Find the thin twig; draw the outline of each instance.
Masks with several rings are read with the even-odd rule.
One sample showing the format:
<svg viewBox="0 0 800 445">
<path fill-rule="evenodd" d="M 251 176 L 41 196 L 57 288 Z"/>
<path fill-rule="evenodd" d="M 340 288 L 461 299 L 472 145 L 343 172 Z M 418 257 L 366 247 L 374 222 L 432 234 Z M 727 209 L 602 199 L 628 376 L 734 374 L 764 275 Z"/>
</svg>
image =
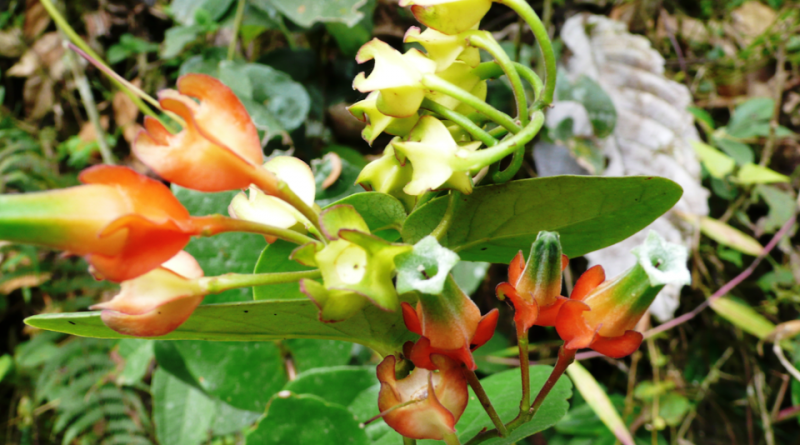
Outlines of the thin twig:
<svg viewBox="0 0 800 445">
<path fill-rule="evenodd" d="M 776 135 L 781 109 L 784 85 L 786 80 L 785 66 L 786 60 L 785 44 L 780 44 L 778 48 L 776 56 L 777 70 L 775 76 L 773 113 L 770 122 L 769 134 L 763 149 L 759 165 L 767 167 L 774 151 L 776 140 Z"/>
</svg>

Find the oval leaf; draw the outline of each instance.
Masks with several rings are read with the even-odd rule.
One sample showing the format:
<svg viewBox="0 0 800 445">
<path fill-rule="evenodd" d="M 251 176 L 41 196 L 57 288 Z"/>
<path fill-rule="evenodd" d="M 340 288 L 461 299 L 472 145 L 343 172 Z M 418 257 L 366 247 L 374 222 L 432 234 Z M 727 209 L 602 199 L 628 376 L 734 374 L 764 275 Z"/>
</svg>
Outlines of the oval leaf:
<svg viewBox="0 0 800 445">
<path fill-rule="evenodd" d="M 634 440 L 608 396 L 592 375 L 582 366 L 576 362 L 569 366 L 566 371 L 577 389 L 596 414 L 623 445 L 634 445 Z"/>
<path fill-rule="evenodd" d="M 672 207 L 682 195 L 682 189 L 676 183 L 660 177 L 632 177 L 612 178 L 577 176 L 560 176 L 524 180 L 476 188 L 471 195 L 463 196 L 458 202 L 450 229 L 441 244 L 458 253 L 462 260 L 508 263 L 520 249 L 531 244 L 540 230 L 559 232 L 564 254 L 574 257 L 614 244 L 638 232 Z M 444 214 L 447 206 L 448 197 L 440 197 L 424 205 L 409 215 L 401 232 L 406 243 L 416 243 L 434 229 Z"/>
<path fill-rule="evenodd" d="M 318 309 L 311 301 L 307 300 L 277 300 L 206 305 L 198 307 L 190 318 L 176 330 L 158 339 L 173 340 L 240 341 L 259 341 L 282 340 L 290 338 L 313 338 L 348 341 L 368 346 L 383 356 L 400 352 L 405 341 L 413 340 L 417 337 L 405 328 L 401 314 L 385 312 L 371 305 L 350 319 L 336 323 L 321 323 L 318 319 Z M 43 314 L 27 318 L 24 322 L 33 327 L 87 337 L 104 338 L 132 338 L 116 332 L 105 326 L 100 318 L 100 312 L 85 312 L 81 313 Z"/>
<path fill-rule="evenodd" d="M 702 233 L 720 244 L 727 246 L 746 254 L 757 256 L 764 250 L 759 242 L 750 236 L 724 223 L 709 217 L 703 217 L 700 222 L 700 226 Z"/>
</svg>

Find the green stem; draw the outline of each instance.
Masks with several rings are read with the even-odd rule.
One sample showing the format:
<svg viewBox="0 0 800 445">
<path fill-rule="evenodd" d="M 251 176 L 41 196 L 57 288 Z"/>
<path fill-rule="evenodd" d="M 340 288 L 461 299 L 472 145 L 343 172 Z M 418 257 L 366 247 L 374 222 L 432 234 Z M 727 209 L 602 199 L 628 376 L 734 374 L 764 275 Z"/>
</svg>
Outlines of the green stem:
<svg viewBox="0 0 800 445">
<path fill-rule="evenodd" d="M 192 217 L 191 222 L 195 233 L 200 236 L 213 236 L 220 233 L 233 232 L 240 232 L 260 234 L 277 238 L 300 245 L 319 242 L 316 240 L 293 230 L 281 228 L 250 221 L 231 218 L 220 215 L 211 215 L 200 217 Z"/>
<path fill-rule="evenodd" d="M 516 12 L 527 22 L 538 42 L 544 59 L 546 76 L 544 94 L 541 100 L 547 105 L 552 104 L 555 89 L 556 73 L 556 61 L 550 38 L 546 28 L 530 5 L 524 0 L 495 0 L 495 1 L 506 5 Z"/>
<path fill-rule="evenodd" d="M 522 144 L 514 151 L 512 159 L 510 163 L 505 170 L 492 172 L 492 181 L 497 184 L 502 184 L 509 181 L 514 178 L 514 177 L 521 167 L 523 162 L 526 149 L 525 144 Z M 498 163 L 493 165 L 499 165 Z"/>
<path fill-rule="evenodd" d="M 491 136 L 495 138 L 501 138 L 507 134 L 508 134 L 508 130 L 502 127 L 502 126 L 498 126 L 487 132 L 490 136 Z"/>
<path fill-rule="evenodd" d="M 312 270 L 310 271 L 288 272 L 272 273 L 250 274 L 243 274 L 231 273 L 213 277 L 205 277 L 197 279 L 197 281 L 203 289 L 205 294 L 212 294 L 222 292 L 227 290 L 240 288 L 297 282 L 302 279 L 315 279 L 321 276 L 320 270 Z"/>
<path fill-rule="evenodd" d="M 74 30 L 60 13 L 51 0 L 39 0 L 58 27 L 66 34 L 70 41 L 97 62 L 98 66 L 102 66 L 111 72 L 111 69 L 100 62 L 101 58 L 92 49 Z M 158 119 L 158 115 L 151 109 L 145 105 L 141 98 L 137 97 L 137 95 L 124 84 L 114 77 L 111 77 L 111 81 L 130 98 L 143 113 L 152 117 Z"/>
<path fill-rule="evenodd" d="M 498 110 L 469 92 L 433 74 L 427 74 L 422 79 L 422 84 L 427 88 L 434 91 L 439 92 L 454 98 L 468 105 L 498 124 L 506 128 L 513 133 L 519 132 L 520 128 L 510 116 Z"/>
<path fill-rule="evenodd" d="M 535 111 L 532 116 L 530 123 L 519 132 L 511 137 L 504 140 L 492 147 L 471 153 L 456 166 L 459 170 L 466 171 L 475 171 L 479 170 L 485 166 L 497 162 L 526 144 L 536 136 L 544 123 L 544 114 L 540 111 Z"/>
<path fill-rule="evenodd" d="M 244 11 L 246 2 L 246 0 L 239 0 L 237 6 L 236 13 L 233 25 L 233 34 L 228 49 L 227 56 L 227 60 L 232 61 L 235 55 L 238 34 L 243 20 Z"/>
<path fill-rule="evenodd" d="M 471 31 L 464 34 L 472 45 L 485 50 L 494 58 L 507 77 L 511 84 L 512 91 L 514 95 L 519 119 L 522 126 L 527 125 L 529 119 L 528 114 L 527 100 L 522 82 L 519 74 L 514 64 L 505 51 L 487 31 Z"/>
<path fill-rule="evenodd" d="M 520 404 L 520 416 L 526 415 L 531 405 L 530 397 L 529 354 L 529 346 L 528 331 L 523 329 L 522 326 L 517 326 L 518 345 L 521 374 L 522 392 L 522 396 Z"/>
<path fill-rule="evenodd" d="M 282 15 L 279 15 L 277 21 L 278 27 L 281 32 L 284 36 L 290 49 L 293 50 L 297 48 L 297 44 L 295 39 L 289 30 L 285 23 Z"/>
<path fill-rule="evenodd" d="M 534 92 L 534 96 L 536 99 L 540 99 L 543 87 L 544 86 L 540 77 L 536 74 L 534 70 L 520 63 L 515 62 L 514 65 L 515 68 L 519 74 L 524 80 L 530 84 Z"/>
<path fill-rule="evenodd" d="M 327 244 L 327 240 L 322 235 L 322 231 L 319 220 L 319 214 L 312 207 L 308 205 L 283 181 L 279 181 L 278 184 L 279 198 L 296 208 L 302 215 L 306 217 L 313 226 L 314 230 L 319 236 L 323 243 Z"/>
<path fill-rule="evenodd" d="M 416 439 L 409 438 L 405 437 L 403 437 L 403 444 L 406 445 L 416 445 L 417 443 Z"/>
<path fill-rule="evenodd" d="M 494 138 L 468 118 L 462 114 L 448 108 L 427 98 L 423 100 L 421 107 L 431 111 L 457 124 L 471 135 L 474 139 L 479 140 L 487 146 L 492 146 L 497 144 L 498 140 Z"/>
<path fill-rule="evenodd" d="M 456 206 L 460 193 L 455 190 L 451 190 L 449 195 L 448 204 L 446 211 L 440 222 L 430 235 L 435 237 L 437 240 L 441 241 L 446 234 L 452 224 Z"/>
<path fill-rule="evenodd" d="M 482 406 L 489 416 L 494 424 L 501 437 L 507 437 L 508 431 L 502 420 L 497 413 L 481 384 L 474 371 L 468 369 L 464 369 L 467 380 L 470 386 L 474 391 Z"/>
</svg>

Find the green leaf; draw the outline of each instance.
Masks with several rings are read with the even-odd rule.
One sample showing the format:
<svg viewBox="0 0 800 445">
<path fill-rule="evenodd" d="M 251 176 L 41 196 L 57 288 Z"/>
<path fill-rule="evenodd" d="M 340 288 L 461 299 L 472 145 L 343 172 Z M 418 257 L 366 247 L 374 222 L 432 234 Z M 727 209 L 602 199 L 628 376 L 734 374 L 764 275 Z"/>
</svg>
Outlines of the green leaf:
<svg viewBox="0 0 800 445">
<path fill-rule="evenodd" d="M 583 366 L 576 362 L 569 366 L 566 371 L 577 389 L 589 405 L 600 419 L 613 434 L 625 445 L 633 445 L 634 442 L 626 426 L 606 393 L 591 374 Z"/>
<path fill-rule="evenodd" d="M 318 319 L 318 308 L 309 299 L 299 300 L 277 300 L 205 305 L 200 306 L 186 322 L 174 331 L 157 339 L 172 340 L 244 341 L 258 341 L 281 340 L 289 338 L 315 338 L 355 342 L 371 348 L 381 355 L 386 355 L 401 351 L 404 341 L 413 340 L 417 337 L 405 329 L 401 314 L 385 312 L 372 305 L 348 320 L 335 323 L 321 323 Z M 82 313 L 42 314 L 27 318 L 24 322 L 33 327 L 87 337 L 106 338 L 132 338 L 111 330 L 102 323 L 99 312 L 84 312 Z"/>
<path fill-rule="evenodd" d="M 750 132 L 752 127 L 756 125 L 761 125 L 768 122 L 772 117 L 774 109 L 774 99 L 761 97 L 749 100 L 737 106 L 726 128 L 727 132 L 731 135 L 735 137 L 741 138 L 743 134 Z"/>
<path fill-rule="evenodd" d="M 700 121 L 706 125 L 712 131 L 715 127 L 714 121 L 710 114 L 705 110 L 701 108 L 693 106 L 689 106 L 686 110 L 694 116 L 696 120 Z"/>
<path fill-rule="evenodd" d="M 165 33 L 163 46 L 160 55 L 162 59 L 167 60 L 178 56 L 185 46 L 195 41 L 204 31 L 203 27 L 195 24 L 190 26 L 178 26 L 168 29 Z"/>
<path fill-rule="evenodd" d="M 491 264 L 484 262 L 478 262 L 460 261 L 452 270 L 451 272 L 457 284 L 467 295 L 471 295 L 478 289 L 485 279 L 486 275 Z"/>
<path fill-rule="evenodd" d="M 277 240 L 262 251 L 255 266 L 254 273 L 270 273 L 304 271 L 313 270 L 313 267 L 304 266 L 295 261 L 289 259 L 289 255 L 299 246 L 282 240 Z M 272 300 L 295 299 L 306 300 L 308 297 L 300 291 L 298 283 L 285 283 L 272 285 L 253 287 L 253 298 L 256 300 Z"/>
<path fill-rule="evenodd" d="M 755 187 L 756 193 L 762 197 L 769 207 L 769 214 L 757 223 L 766 233 L 773 233 L 781 227 L 790 219 L 794 217 L 795 199 L 790 193 L 768 185 L 759 185 Z"/>
<path fill-rule="evenodd" d="M 269 3 L 277 9 L 288 18 L 298 25 L 307 28 L 317 22 L 338 22 L 343 23 L 349 26 L 353 26 L 363 18 L 363 13 L 358 10 L 365 4 L 367 0 L 328 0 L 324 1 L 308 0 L 269 0 Z"/>
<path fill-rule="evenodd" d="M 309 394 L 317 396 L 329 403 L 345 406 L 349 406 L 361 392 L 378 383 L 374 366 L 341 366 L 313 369 L 299 374 L 296 379 L 285 385 L 284 389 L 296 394 Z M 377 405 L 377 399 L 373 402 Z"/>
<path fill-rule="evenodd" d="M 362 423 L 379 414 L 378 403 L 377 404 L 380 388 L 380 384 L 376 384 L 364 390 L 356 396 L 352 403 L 348 406 L 348 410 L 355 416 L 356 420 Z M 398 439 L 402 444 L 402 440 L 383 420 L 379 418 L 366 426 L 365 430 L 367 435 L 374 445 L 381 438 L 388 435 L 390 439 Z"/>
<path fill-rule="evenodd" d="M 722 137 L 720 138 L 714 138 L 714 144 L 725 152 L 729 156 L 734 159 L 737 164 L 741 166 L 754 162 L 754 154 L 752 148 L 748 145 L 741 142 Z"/>
<path fill-rule="evenodd" d="M 387 194 L 379 192 L 363 192 L 354 194 L 330 204 L 326 207 L 331 207 L 335 205 L 351 205 L 363 218 L 369 228 L 371 233 L 387 231 L 393 232 L 382 234 L 385 239 L 392 241 L 396 240 L 399 236 L 395 232 L 399 232 L 406 218 L 406 212 L 399 200 Z"/>
<path fill-rule="evenodd" d="M 722 297 L 715 300 L 711 303 L 711 308 L 719 315 L 742 330 L 763 340 L 769 336 L 775 329 L 775 325 L 746 303 L 740 300 L 728 297 Z"/>
<path fill-rule="evenodd" d="M 275 397 L 271 403 L 267 416 L 260 421 L 256 429 L 247 436 L 247 445 L 280 445 L 284 444 L 301 445 L 324 445 L 331 444 L 366 445 L 370 443 L 364 430 L 345 407 L 328 403 L 318 397 L 311 395 L 291 395 L 287 397 Z"/>
<path fill-rule="evenodd" d="M 220 400 L 236 408 L 257 412 L 263 411 L 272 396 L 280 390 L 287 381 L 284 365 L 279 348 L 273 342 L 229 342 L 184 341 L 167 343 L 161 342 L 156 350 L 157 361 L 163 368 L 193 387 L 199 388 L 207 394 Z"/>
<path fill-rule="evenodd" d="M 14 361 L 10 354 L 5 354 L 0 357 L 0 382 L 2 382 L 7 376 L 11 374 L 14 368 Z"/>
<path fill-rule="evenodd" d="M 569 379 L 562 377 L 556 384 L 540 408 L 533 420 L 523 425 L 505 438 L 498 438 L 482 442 L 487 445 L 504 445 L 516 443 L 527 437 L 552 426 L 565 415 L 569 407 L 568 401 L 572 393 Z M 490 376 L 481 380 L 482 385 L 502 420 L 508 422 L 514 419 L 519 412 L 520 392 L 520 369 L 513 369 Z M 493 425 L 470 388 L 470 402 L 456 426 L 460 439 L 464 443 L 485 428 L 492 429 Z M 531 392 L 536 395 L 552 371 L 552 367 L 546 366 L 531 366 L 530 370 Z M 432 441 L 420 441 L 420 445 L 437 443 Z"/>
<path fill-rule="evenodd" d="M 314 368 L 338 366 L 349 364 L 351 358 L 354 344 L 348 342 L 329 340 L 322 340 L 298 338 L 286 340 L 283 345 L 290 353 L 297 372 L 301 373 Z"/>
<path fill-rule="evenodd" d="M 787 183 L 791 180 L 786 176 L 766 167 L 758 165 L 753 163 L 749 163 L 741 167 L 738 172 L 736 178 L 739 183 L 747 185 L 752 184 L 785 183 Z"/>
<path fill-rule="evenodd" d="M 332 35 L 336 41 L 343 54 L 350 57 L 354 57 L 362 45 L 366 43 L 371 39 L 372 35 L 369 29 L 359 24 L 357 24 L 351 27 L 343 23 L 326 23 L 327 32 Z"/>
<path fill-rule="evenodd" d="M 723 178 L 732 172 L 735 166 L 735 160 L 711 146 L 700 141 L 691 141 L 691 144 L 704 166 L 713 177 L 718 178 Z"/>
<path fill-rule="evenodd" d="M 736 250 L 749 255 L 756 256 L 762 252 L 763 248 L 759 242 L 750 236 L 724 223 L 709 217 L 703 217 L 700 221 L 700 229 L 703 234 L 723 245 L 730 247 Z"/>
<path fill-rule="evenodd" d="M 673 427 L 677 427 L 681 422 L 686 414 L 691 408 L 691 404 L 687 398 L 682 395 L 675 392 L 670 392 L 659 400 L 659 414 L 664 420 L 666 424 Z"/>
<path fill-rule="evenodd" d="M 636 177 L 610 178 L 575 176 L 562 176 L 530 179 L 476 188 L 473 193 L 459 200 L 453 218 L 453 224 L 441 244 L 457 253 L 463 260 L 508 263 L 523 246 L 529 246 L 541 230 L 559 232 L 564 254 L 574 257 L 614 244 L 641 230 L 673 206 L 682 194 L 681 188 L 672 181 L 657 177 Z M 413 212 L 405 222 L 402 231 L 404 242 L 415 243 L 432 231 L 445 213 L 448 197 L 440 197 L 429 202 Z"/>
<path fill-rule="evenodd" d="M 266 243 L 263 237 L 254 234 L 240 233 L 224 233 L 210 237 L 192 239 L 185 249 L 189 253 L 195 257 L 203 269 L 206 276 L 214 276 L 229 273 L 251 273 L 255 267 L 259 253 Z M 173 192 L 178 199 L 189 211 L 193 215 L 197 216 L 223 213 L 227 213 L 228 206 L 237 192 L 204 193 L 172 185 Z M 245 288 L 226 291 L 215 295 L 210 295 L 205 298 L 204 303 L 214 303 L 240 301 L 246 301 L 251 299 L 250 289 Z"/>
<path fill-rule="evenodd" d="M 157 369 L 154 374 L 152 383 L 153 405 L 153 419 L 155 423 L 156 436 L 160 443 L 175 445 L 200 445 L 207 440 L 214 416 L 214 402 L 199 390 L 185 384 L 162 369 Z"/>
<path fill-rule="evenodd" d="M 234 0 L 173 0 L 170 4 L 170 12 L 172 17 L 181 24 L 187 25 L 191 25 L 195 24 L 195 17 L 197 16 L 198 10 L 203 9 L 211 20 L 219 20 L 231 6 Z"/>
<path fill-rule="evenodd" d="M 566 76 L 562 73 L 559 77 L 557 84 L 557 89 L 558 99 L 562 101 L 575 101 L 581 103 L 586 110 L 594 131 L 595 136 L 599 138 L 605 138 L 613 132 L 617 121 L 617 112 L 612 100 L 599 84 L 589 77 L 585 75 L 581 75 L 574 83 L 570 83 Z"/>
<path fill-rule="evenodd" d="M 117 384 L 130 386 L 141 382 L 144 377 L 147 373 L 154 356 L 153 343 L 151 340 L 136 339 L 125 339 L 118 343 L 119 353 L 125 361 L 125 366 L 122 372 L 116 379 Z"/>
<path fill-rule="evenodd" d="M 416 291 L 434 295 L 441 294 L 450 271 L 460 260 L 457 254 L 441 246 L 434 236 L 427 236 L 415 244 L 412 251 L 398 255 L 395 259 L 397 270 L 397 278 L 396 287 L 399 294 Z"/>
</svg>

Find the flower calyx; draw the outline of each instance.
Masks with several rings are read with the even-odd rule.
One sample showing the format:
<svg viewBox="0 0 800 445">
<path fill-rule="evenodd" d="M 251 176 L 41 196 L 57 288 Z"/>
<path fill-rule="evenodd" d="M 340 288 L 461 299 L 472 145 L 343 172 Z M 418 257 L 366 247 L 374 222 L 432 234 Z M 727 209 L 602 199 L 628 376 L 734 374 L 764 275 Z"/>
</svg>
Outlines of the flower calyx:
<svg viewBox="0 0 800 445">
<path fill-rule="evenodd" d="M 632 251 L 638 258 L 637 264 L 616 278 L 606 281 L 602 267 L 596 266 L 589 269 L 577 281 L 569 300 L 561 307 L 555 324 L 558 334 L 565 342 L 565 348 L 570 349 L 590 348 L 612 358 L 621 358 L 634 352 L 641 345 L 643 335 L 633 329 L 652 303 L 660 290 L 667 284 L 685 285 L 689 283 L 691 278 L 687 268 L 688 250 L 683 246 L 667 242 L 652 230 L 643 244 Z"/>
<path fill-rule="evenodd" d="M 325 236 L 330 241 L 322 248 L 316 244 L 308 244 L 297 248 L 291 257 L 306 265 L 319 267 L 322 274 L 323 284 L 309 279 L 300 280 L 300 288 L 320 309 L 319 319 L 324 322 L 334 322 L 346 319 L 354 315 L 370 302 L 385 311 L 396 311 L 399 307 L 397 293 L 392 282 L 395 272 L 394 258 L 398 255 L 413 248 L 409 245 L 390 243 L 370 233 L 367 224 L 351 205 L 335 205 L 324 210 L 320 215 L 320 222 Z"/>
</svg>

